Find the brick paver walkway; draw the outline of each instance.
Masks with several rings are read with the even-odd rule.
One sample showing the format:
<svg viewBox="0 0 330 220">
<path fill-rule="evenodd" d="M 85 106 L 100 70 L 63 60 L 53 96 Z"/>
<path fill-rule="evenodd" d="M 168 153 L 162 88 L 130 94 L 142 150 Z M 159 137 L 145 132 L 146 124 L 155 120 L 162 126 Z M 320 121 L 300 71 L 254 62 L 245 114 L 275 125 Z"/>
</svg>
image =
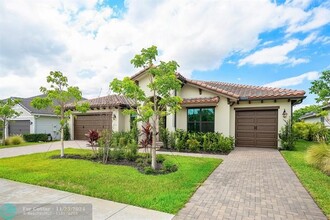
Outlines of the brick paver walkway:
<svg viewBox="0 0 330 220">
<path fill-rule="evenodd" d="M 233 152 L 228 155 L 223 162 L 197 191 L 186 205 L 178 214 L 174 219 L 245 219 L 311 219 L 315 220 L 320 219 L 327 219 L 307 192 L 279 152 L 274 149 L 236 148 Z"/>
</svg>

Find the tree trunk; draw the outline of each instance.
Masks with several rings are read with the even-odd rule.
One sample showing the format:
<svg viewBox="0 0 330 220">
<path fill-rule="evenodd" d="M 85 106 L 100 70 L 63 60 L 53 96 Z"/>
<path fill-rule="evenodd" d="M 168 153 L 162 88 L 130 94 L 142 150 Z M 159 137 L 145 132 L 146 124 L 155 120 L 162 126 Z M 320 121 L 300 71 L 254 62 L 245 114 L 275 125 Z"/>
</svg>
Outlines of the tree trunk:
<svg viewBox="0 0 330 220">
<path fill-rule="evenodd" d="M 61 104 L 61 158 L 65 157 L 64 156 L 64 104 Z"/>
<path fill-rule="evenodd" d="M 64 129 L 62 125 L 61 130 L 61 158 L 65 157 L 64 156 L 64 137 L 63 139 L 64 135 Z"/>
<path fill-rule="evenodd" d="M 6 136 L 6 121 L 4 118 L 3 123 L 3 128 L 2 141 L 2 145 L 6 145 L 5 141 L 6 137 L 5 134 Z"/>
<path fill-rule="evenodd" d="M 156 128 L 157 127 L 153 126 L 152 131 L 153 131 L 152 136 L 152 144 L 151 151 L 152 163 L 151 165 L 152 169 L 156 170 L 155 169 L 157 168 L 156 157 Z M 155 126 L 155 123 L 154 124 Z"/>
</svg>

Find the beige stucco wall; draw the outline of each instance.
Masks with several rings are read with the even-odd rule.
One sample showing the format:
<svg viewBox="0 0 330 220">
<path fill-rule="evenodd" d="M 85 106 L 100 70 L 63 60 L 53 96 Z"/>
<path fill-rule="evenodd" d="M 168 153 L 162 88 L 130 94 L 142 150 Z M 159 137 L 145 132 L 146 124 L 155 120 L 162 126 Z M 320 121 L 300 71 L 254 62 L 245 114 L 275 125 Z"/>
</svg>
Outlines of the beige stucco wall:
<svg viewBox="0 0 330 220">
<path fill-rule="evenodd" d="M 222 133 L 227 136 L 231 135 L 230 134 L 230 130 L 228 125 L 230 124 L 230 107 L 227 103 L 227 99 L 224 97 L 219 96 L 220 100 L 218 104 L 214 106 L 214 104 L 210 105 L 206 105 L 205 106 L 209 106 L 215 107 L 215 130 L 217 132 Z M 199 88 L 185 84 L 183 87 L 178 93 L 179 96 L 183 98 L 198 98 L 213 97 L 218 95 L 205 90 L 202 90 L 201 95 Z M 177 128 L 180 129 L 186 130 L 187 128 L 187 109 L 188 108 L 184 106 L 177 114 Z M 204 105 L 198 104 L 200 105 L 195 105 L 187 106 L 190 107 L 199 107 L 204 106 Z"/>
</svg>

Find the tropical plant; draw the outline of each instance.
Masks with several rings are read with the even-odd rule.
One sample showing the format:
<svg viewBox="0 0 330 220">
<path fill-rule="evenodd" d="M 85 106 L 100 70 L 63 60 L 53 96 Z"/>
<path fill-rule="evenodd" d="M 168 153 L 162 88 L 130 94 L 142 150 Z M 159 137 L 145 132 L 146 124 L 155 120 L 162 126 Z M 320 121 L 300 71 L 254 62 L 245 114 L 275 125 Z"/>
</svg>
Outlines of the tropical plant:
<svg viewBox="0 0 330 220">
<path fill-rule="evenodd" d="M 97 149 L 96 148 L 98 139 L 100 138 L 99 132 L 97 130 L 94 129 L 90 130 L 89 130 L 87 134 L 84 135 L 89 139 L 87 140 L 90 145 L 91 146 L 94 153 L 95 154 Z"/>
<path fill-rule="evenodd" d="M 8 125 L 8 120 L 19 116 L 21 113 L 16 111 L 13 107 L 17 104 L 20 103 L 20 100 L 16 99 L 9 98 L 6 100 L 0 100 L 0 121 L 2 121 L 2 144 L 5 145 L 6 145 L 6 140 L 5 142 L 6 136 L 6 129 Z"/>
<path fill-rule="evenodd" d="M 122 80 L 114 79 L 110 84 L 110 88 L 115 92 L 124 95 L 133 100 L 134 106 L 124 111 L 125 114 L 135 114 L 138 121 L 146 122 L 151 121 L 152 139 L 151 153 L 152 161 L 152 168 L 156 170 L 156 142 L 159 124 L 160 118 L 178 111 L 181 107 L 182 98 L 178 96 L 173 96 L 173 91 L 179 90 L 181 87 L 181 82 L 176 75 L 176 71 L 179 65 L 175 61 L 163 62 L 161 60 L 157 66 L 153 64 L 158 54 L 157 46 L 151 46 L 153 47 L 141 50 L 141 54 L 136 55 L 131 61 L 135 68 L 143 67 L 146 74 L 150 76 L 150 81 L 147 86 L 150 90 L 152 97 L 147 96 L 145 92 L 132 80 L 128 77 L 126 77 Z"/>
<path fill-rule="evenodd" d="M 281 128 L 281 130 L 279 134 L 279 138 L 281 139 L 281 149 L 284 150 L 294 150 L 295 147 L 296 137 L 292 128 L 292 126 L 291 119 L 289 119 L 285 121 L 285 125 Z"/>
<path fill-rule="evenodd" d="M 191 139 L 188 139 L 186 143 L 187 143 L 189 151 L 194 152 L 198 151 L 200 147 L 200 142 L 197 140 L 193 138 L 189 138 Z"/>
<path fill-rule="evenodd" d="M 86 102 L 78 103 L 78 101 L 82 100 L 82 94 L 78 87 L 69 86 L 67 77 L 62 74 L 61 72 L 57 71 L 51 71 L 47 77 L 47 81 L 50 85 L 50 90 L 45 87 L 40 87 L 40 91 L 46 96 L 42 97 L 37 97 L 32 100 L 31 104 L 34 108 L 41 109 L 47 108 L 51 107 L 54 111 L 54 113 L 60 117 L 61 146 L 61 157 L 64 157 L 64 127 L 68 122 L 69 118 L 71 114 L 71 110 L 66 110 L 65 105 L 73 102 L 76 110 L 80 112 L 86 112 L 89 108 L 89 103 Z"/>
</svg>

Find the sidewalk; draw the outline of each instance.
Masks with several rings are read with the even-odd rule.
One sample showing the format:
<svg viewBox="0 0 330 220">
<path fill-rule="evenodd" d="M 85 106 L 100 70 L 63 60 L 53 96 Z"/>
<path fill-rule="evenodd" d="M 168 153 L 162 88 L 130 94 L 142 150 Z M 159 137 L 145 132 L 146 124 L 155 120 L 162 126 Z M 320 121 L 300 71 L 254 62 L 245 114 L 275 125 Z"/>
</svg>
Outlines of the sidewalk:
<svg viewBox="0 0 330 220">
<path fill-rule="evenodd" d="M 43 187 L 1 179 L 0 180 L 0 206 L 5 203 L 17 204 L 22 203 L 31 203 L 35 208 L 44 207 L 48 207 L 52 204 L 60 204 L 71 203 L 82 204 L 80 203 L 92 204 L 93 216 L 93 220 L 114 220 L 118 219 L 141 220 L 155 219 L 160 220 L 168 220 L 173 219 L 174 215 L 157 211 L 147 209 L 101 199 L 91 197 Z M 21 212 L 16 213 L 15 219 L 29 219 Z"/>
<path fill-rule="evenodd" d="M 51 151 L 56 150 L 60 150 L 61 148 L 61 143 L 62 142 L 58 141 L 57 142 L 41 143 L 41 144 L 26 146 L 18 147 L 6 148 L 0 149 L 0 158 L 12 157 L 22 155 L 32 154 L 35 153 Z M 92 149 L 87 147 L 86 146 L 87 141 L 65 141 L 64 144 L 65 148 L 75 148 L 88 149 Z"/>
</svg>

